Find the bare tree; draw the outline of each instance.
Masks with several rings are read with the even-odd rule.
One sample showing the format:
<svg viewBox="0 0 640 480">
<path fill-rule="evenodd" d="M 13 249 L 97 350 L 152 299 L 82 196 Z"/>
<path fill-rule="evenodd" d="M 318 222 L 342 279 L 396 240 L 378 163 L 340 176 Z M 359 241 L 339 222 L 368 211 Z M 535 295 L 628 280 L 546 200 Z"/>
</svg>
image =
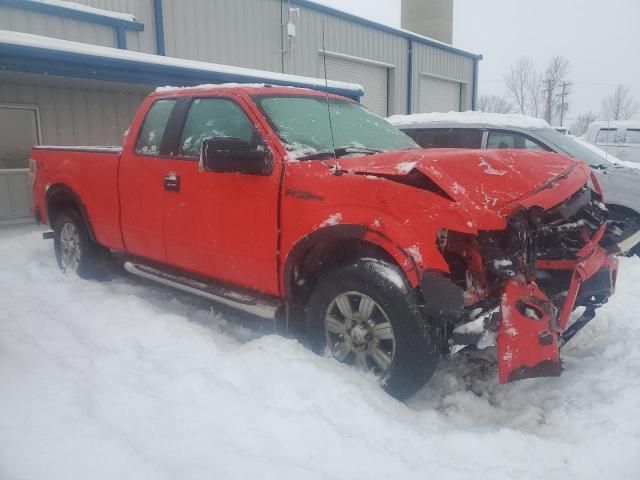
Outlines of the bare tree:
<svg viewBox="0 0 640 480">
<path fill-rule="evenodd" d="M 530 84 L 535 73 L 535 69 L 531 59 L 526 57 L 521 57 L 515 64 L 510 67 L 510 71 L 504 75 L 504 80 L 509 94 L 521 114 L 528 114 Z"/>
<path fill-rule="evenodd" d="M 544 76 L 544 92 L 546 101 L 544 111 L 544 117 L 547 122 L 552 123 L 554 112 L 559 112 L 559 105 L 562 100 L 559 98 L 560 91 L 562 84 L 566 82 L 570 69 L 569 61 L 560 55 L 557 55 L 551 58 Z"/>
<path fill-rule="evenodd" d="M 527 113 L 532 116 L 539 117 L 542 111 L 542 106 L 544 102 L 543 82 L 541 73 L 533 70 L 527 82 L 528 102 L 528 108 Z"/>
<path fill-rule="evenodd" d="M 537 71 L 533 62 L 529 57 L 521 57 L 515 64 L 510 67 L 510 71 L 504 75 L 504 79 L 509 97 L 513 100 L 517 111 L 523 114 L 538 117 L 542 114 L 544 102 L 543 81 L 543 74 Z"/>
<path fill-rule="evenodd" d="M 605 119 L 610 120 L 629 120 L 633 115 L 639 111 L 639 105 L 634 100 L 630 93 L 630 87 L 625 85 L 619 84 L 610 96 L 603 100 L 601 116 Z"/>
<path fill-rule="evenodd" d="M 574 135 L 579 136 L 584 135 L 587 131 L 589 125 L 597 119 L 597 116 L 591 111 L 583 114 L 578 115 L 576 120 L 574 124 L 572 125 L 571 130 Z"/>
<path fill-rule="evenodd" d="M 513 104 L 507 100 L 504 96 L 496 95 L 480 95 L 478 101 L 478 110 L 483 112 L 500 113 L 511 113 L 514 109 Z"/>
</svg>

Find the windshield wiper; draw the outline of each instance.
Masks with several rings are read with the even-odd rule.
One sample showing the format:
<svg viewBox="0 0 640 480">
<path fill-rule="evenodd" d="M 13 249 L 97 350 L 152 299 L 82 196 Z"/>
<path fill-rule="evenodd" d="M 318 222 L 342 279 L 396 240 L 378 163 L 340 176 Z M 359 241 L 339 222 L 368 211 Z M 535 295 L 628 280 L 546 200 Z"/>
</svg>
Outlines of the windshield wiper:
<svg viewBox="0 0 640 480">
<path fill-rule="evenodd" d="M 298 158 L 299 161 L 320 158 L 333 158 L 334 156 L 337 158 L 343 157 L 343 156 L 355 153 L 361 153 L 367 155 L 375 154 L 383 151 L 364 147 L 348 146 L 343 147 L 335 148 L 335 151 L 329 151 L 319 152 L 312 154 L 303 156 Z"/>
</svg>

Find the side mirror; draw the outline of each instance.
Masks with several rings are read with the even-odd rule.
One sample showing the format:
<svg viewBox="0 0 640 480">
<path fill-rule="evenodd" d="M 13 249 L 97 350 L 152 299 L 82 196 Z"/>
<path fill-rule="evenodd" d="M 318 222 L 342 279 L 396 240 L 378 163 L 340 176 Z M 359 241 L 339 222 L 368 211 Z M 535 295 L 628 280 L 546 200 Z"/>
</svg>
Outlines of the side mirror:
<svg viewBox="0 0 640 480">
<path fill-rule="evenodd" d="M 249 143 L 241 139 L 233 137 L 220 137 L 216 138 L 207 138 L 203 140 L 200 155 L 200 163 L 201 169 L 218 173 L 240 173 L 266 176 L 270 175 L 273 169 L 273 163 L 271 155 L 266 147 L 260 147 L 257 149 L 252 149 Z"/>
</svg>

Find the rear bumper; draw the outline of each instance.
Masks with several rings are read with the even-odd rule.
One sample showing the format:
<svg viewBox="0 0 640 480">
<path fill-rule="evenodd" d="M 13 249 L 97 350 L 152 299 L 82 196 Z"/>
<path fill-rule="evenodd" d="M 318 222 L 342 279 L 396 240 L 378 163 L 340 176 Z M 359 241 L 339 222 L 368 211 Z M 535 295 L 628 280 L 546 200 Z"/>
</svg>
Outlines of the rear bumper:
<svg viewBox="0 0 640 480">
<path fill-rule="evenodd" d="M 615 290 L 618 266 L 617 257 L 598 245 L 607 226 L 603 225 L 584 247 L 579 251 L 576 260 L 537 260 L 536 268 L 548 270 L 561 270 L 571 272 L 571 279 L 563 302 L 559 309 L 553 303 L 540 289 L 535 282 L 526 280 L 524 276 L 518 276 L 506 281 L 501 299 L 500 320 L 497 341 L 499 378 L 501 383 L 526 378 L 545 376 L 556 376 L 560 374 L 560 355 L 559 350 L 562 333 L 567 329 L 570 315 L 576 306 L 592 302 L 592 305 L 604 303 Z"/>
</svg>

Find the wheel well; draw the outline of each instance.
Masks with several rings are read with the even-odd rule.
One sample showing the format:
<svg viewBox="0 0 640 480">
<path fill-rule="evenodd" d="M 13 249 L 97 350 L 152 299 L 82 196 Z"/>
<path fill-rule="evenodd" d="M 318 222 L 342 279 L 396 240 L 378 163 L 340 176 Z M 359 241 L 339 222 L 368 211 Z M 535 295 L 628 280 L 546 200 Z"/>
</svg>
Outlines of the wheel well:
<svg viewBox="0 0 640 480">
<path fill-rule="evenodd" d="M 361 258 L 374 258 L 388 262 L 402 270 L 393 257 L 381 247 L 373 243 L 357 238 L 338 238 L 334 239 L 318 242 L 309 247 L 294 263 L 290 270 L 290 274 L 287 280 L 287 294 L 298 303 L 305 304 L 320 278 L 326 273 L 336 268 Z"/>
<path fill-rule="evenodd" d="M 50 226 L 53 227 L 56 219 L 64 210 L 71 209 L 76 210 L 84 221 L 86 227 L 91 240 L 96 241 L 84 207 L 77 194 L 67 187 L 63 185 L 57 185 L 49 188 L 46 198 L 46 204 L 47 216 Z"/>
</svg>

